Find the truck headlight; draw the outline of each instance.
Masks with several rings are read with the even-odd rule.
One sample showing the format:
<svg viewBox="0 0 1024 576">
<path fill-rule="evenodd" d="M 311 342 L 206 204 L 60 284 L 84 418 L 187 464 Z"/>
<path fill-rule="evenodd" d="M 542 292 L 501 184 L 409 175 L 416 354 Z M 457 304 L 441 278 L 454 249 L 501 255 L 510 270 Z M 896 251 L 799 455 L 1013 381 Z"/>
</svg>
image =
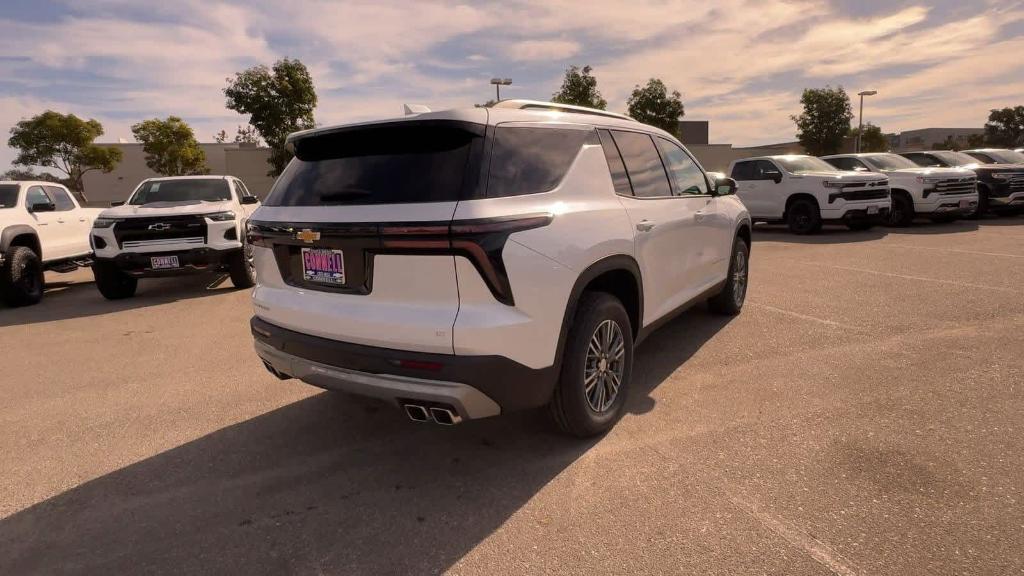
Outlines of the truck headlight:
<svg viewBox="0 0 1024 576">
<path fill-rule="evenodd" d="M 112 227 L 116 223 L 121 221 L 119 219 L 109 218 L 96 218 L 93 222 L 93 228 L 108 228 Z"/>
<path fill-rule="evenodd" d="M 822 185 L 827 188 L 842 188 L 844 184 L 841 182 L 837 182 L 826 180 L 822 181 Z"/>
<path fill-rule="evenodd" d="M 221 222 L 226 221 L 233 221 L 236 217 L 235 213 L 231 211 L 223 211 L 225 212 L 220 212 L 206 215 L 206 219 L 207 218 L 213 221 Z"/>
<path fill-rule="evenodd" d="M 939 182 L 944 179 L 941 177 L 935 177 L 917 176 L 916 180 L 920 183 L 929 184 L 934 184 Z"/>
</svg>

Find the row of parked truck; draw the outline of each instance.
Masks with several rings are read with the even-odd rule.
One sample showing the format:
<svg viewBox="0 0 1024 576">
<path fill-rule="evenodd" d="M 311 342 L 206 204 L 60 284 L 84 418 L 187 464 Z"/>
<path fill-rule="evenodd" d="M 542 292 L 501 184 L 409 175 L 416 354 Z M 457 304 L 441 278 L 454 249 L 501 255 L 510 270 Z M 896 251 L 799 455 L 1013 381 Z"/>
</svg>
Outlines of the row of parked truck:
<svg viewBox="0 0 1024 576">
<path fill-rule="evenodd" d="M 1006 149 L 980 149 L 961 152 L 947 151 L 841 154 L 818 157 L 799 155 L 785 155 L 748 158 L 734 161 L 727 172 L 738 184 L 738 194 L 756 221 L 785 223 L 794 234 L 816 233 L 825 223 L 841 223 L 853 229 L 866 229 L 881 223 L 899 226 L 908 226 L 919 216 L 938 222 L 947 222 L 964 217 L 975 217 L 989 213 L 1012 214 L 1024 211 L 1024 152 Z"/>
</svg>

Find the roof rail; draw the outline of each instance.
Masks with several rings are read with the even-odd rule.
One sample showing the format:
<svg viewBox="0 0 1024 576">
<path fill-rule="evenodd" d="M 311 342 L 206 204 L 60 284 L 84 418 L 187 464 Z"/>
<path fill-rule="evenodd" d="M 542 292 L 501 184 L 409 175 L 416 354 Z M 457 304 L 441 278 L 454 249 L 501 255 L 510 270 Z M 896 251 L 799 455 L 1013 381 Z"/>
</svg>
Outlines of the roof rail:
<svg viewBox="0 0 1024 576">
<path fill-rule="evenodd" d="M 606 111 L 587 107 L 557 103 L 522 99 L 511 99 L 497 102 L 490 107 L 495 108 L 503 108 L 529 110 L 529 109 L 594 115 L 636 122 L 636 120 L 626 115 Z"/>
</svg>

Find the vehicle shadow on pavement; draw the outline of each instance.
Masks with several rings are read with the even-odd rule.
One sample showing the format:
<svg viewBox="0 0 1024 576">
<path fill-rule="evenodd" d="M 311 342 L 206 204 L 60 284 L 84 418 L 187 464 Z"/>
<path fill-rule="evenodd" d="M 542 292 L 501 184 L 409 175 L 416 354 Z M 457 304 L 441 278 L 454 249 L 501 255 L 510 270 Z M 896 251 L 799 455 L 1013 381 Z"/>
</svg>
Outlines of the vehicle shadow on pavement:
<svg viewBox="0 0 1024 576">
<path fill-rule="evenodd" d="M 201 274 L 176 278 L 140 280 L 137 294 L 131 298 L 113 301 L 105 299 L 98 291 L 93 282 L 67 281 L 46 282 L 43 300 L 34 306 L 9 308 L 0 303 L 0 327 L 40 323 L 105 314 L 163 304 L 172 302 L 221 294 L 235 290 L 229 279 L 214 285 L 221 277 L 214 275 Z"/>
<path fill-rule="evenodd" d="M 868 230 L 858 231 L 850 230 L 844 227 L 832 226 L 826 226 L 816 234 L 806 235 L 798 235 L 791 233 L 784 225 L 758 224 L 754 228 L 752 239 L 755 243 L 761 241 L 771 241 L 804 244 L 837 244 L 872 241 L 884 238 L 888 232 L 887 228 L 880 226 Z"/>
<path fill-rule="evenodd" d="M 427 574 L 445 571 L 489 537 L 600 439 L 580 440 L 557 435 L 540 410 L 471 422 L 450 428 L 410 423 L 390 407 L 377 402 L 324 392 L 223 429 L 98 478 L 0 520 L 0 573 L 320 573 Z M 644 412 L 652 402 L 646 396 L 728 321 L 699 307 L 659 330 L 640 348 L 630 411 Z"/>
</svg>

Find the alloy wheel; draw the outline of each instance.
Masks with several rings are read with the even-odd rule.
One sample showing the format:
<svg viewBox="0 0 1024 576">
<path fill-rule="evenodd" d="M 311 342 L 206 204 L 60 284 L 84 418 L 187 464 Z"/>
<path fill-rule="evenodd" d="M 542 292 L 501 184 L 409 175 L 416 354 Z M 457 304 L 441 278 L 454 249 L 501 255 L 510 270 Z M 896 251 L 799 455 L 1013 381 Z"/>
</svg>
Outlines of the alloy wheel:
<svg viewBox="0 0 1024 576">
<path fill-rule="evenodd" d="M 620 325 L 612 320 L 604 320 L 596 327 L 589 344 L 584 371 L 584 385 L 586 398 L 591 409 L 598 413 L 604 413 L 610 409 L 618 396 L 622 383 L 625 367 L 625 341 Z"/>
</svg>

